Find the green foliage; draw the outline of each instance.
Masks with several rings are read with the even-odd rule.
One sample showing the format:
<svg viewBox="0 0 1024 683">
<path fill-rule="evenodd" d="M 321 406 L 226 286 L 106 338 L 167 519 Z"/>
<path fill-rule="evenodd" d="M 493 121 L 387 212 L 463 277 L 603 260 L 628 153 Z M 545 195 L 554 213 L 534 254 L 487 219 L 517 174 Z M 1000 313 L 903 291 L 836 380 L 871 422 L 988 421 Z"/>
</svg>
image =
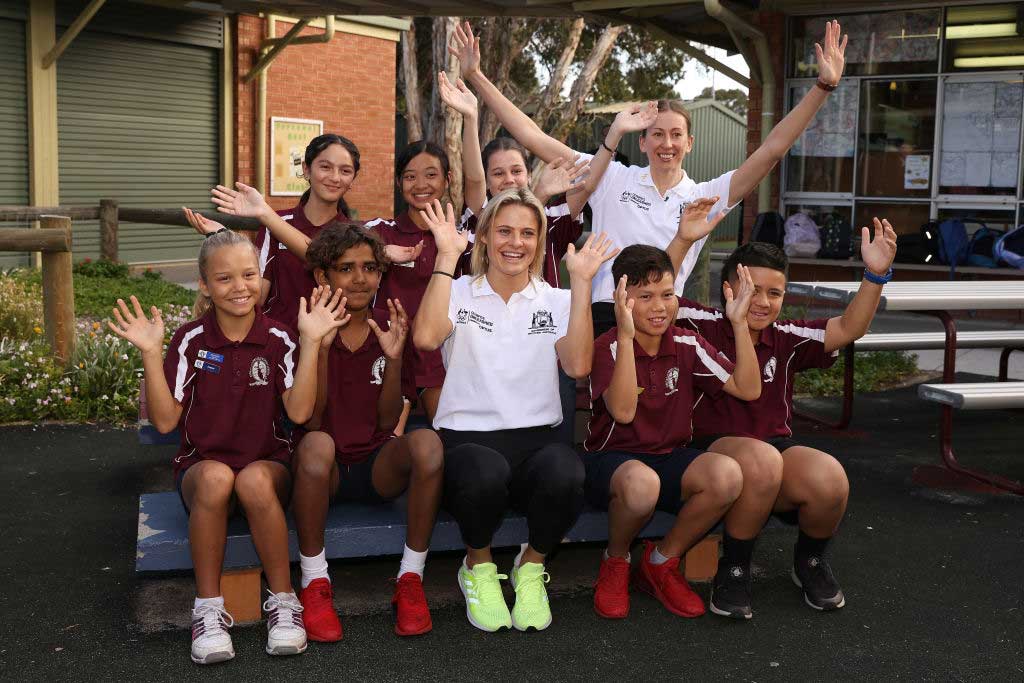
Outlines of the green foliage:
<svg viewBox="0 0 1024 683">
<path fill-rule="evenodd" d="M 713 90 L 710 86 L 705 88 L 700 94 L 697 99 L 713 99 L 721 103 L 734 112 L 745 118 L 746 118 L 748 110 L 748 93 L 738 88 L 732 89 L 719 89 Z"/>
<path fill-rule="evenodd" d="M 20 339 L 29 339 L 41 333 L 40 322 L 43 316 L 41 286 L 37 283 L 14 275 L 0 276 L 0 338 L 9 337 Z M 34 329 L 39 329 L 38 334 Z"/>
<path fill-rule="evenodd" d="M 858 352 L 854 360 L 854 392 L 859 393 L 880 391 L 902 383 L 917 374 L 917 355 L 900 351 Z M 794 393 L 818 397 L 837 396 L 842 395 L 843 387 L 845 360 L 842 354 L 838 361 L 828 370 L 810 370 L 798 373 L 794 383 Z"/>
<path fill-rule="evenodd" d="M 87 258 L 73 265 L 73 274 L 77 276 L 90 277 L 115 278 L 127 278 L 131 275 L 128 265 L 123 263 L 106 259 L 94 260 Z"/>
</svg>

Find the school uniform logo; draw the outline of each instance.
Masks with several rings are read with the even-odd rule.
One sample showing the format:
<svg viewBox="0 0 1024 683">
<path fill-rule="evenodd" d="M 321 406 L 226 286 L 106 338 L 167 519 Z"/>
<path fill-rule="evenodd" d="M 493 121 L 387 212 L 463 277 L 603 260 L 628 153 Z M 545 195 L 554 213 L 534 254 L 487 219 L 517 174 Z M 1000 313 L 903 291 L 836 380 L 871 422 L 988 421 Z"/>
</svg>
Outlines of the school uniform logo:
<svg viewBox="0 0 1024 683">
<path fill-rule="evenodd" d="M 763 369 L 763 383 L 769 383 L 773 382 L 777 367 L 777 361 L 776 357 L 772 356 L 765 365 Z"/>
<path fill-rule="evenodd" d="M 464 324 L 468 322 L 469 318 L 469 311 L 463 308 L 460 308 L 457 313 L 457 323 Z"/>
<path fill-rule="evenodd" d="M 647 212 L 651 209 L 651 202 L 641 195 L 632 192 L 628 190 L 624 190 L 620 196 L 619 202 L 625 204 L 632 204 L 642 211 Z"/>
<path fill-rule="evenodd" d="M 533 313 L 531 323 L 528 334 L 555 334 L 556 331 L 552 313 L 546 310 L 540 310 Z"/>
<path fill-rule="evenodd" d="M 382 385 L 383 381 L 383 376 L 386 364 L 386 360 L 385 356 L 380 356 L 373 364 L 371 371 L 371 378 L 370 383 L 374 385 Z"/>
<path fill-rule="evenodd" d="M 668 370 L 665 378 L 666 396 L 672 395 L 678 391 L 678 387 L 679 371 L 678 367 L 673 367 Z"/>
<path fill-rule="evenodd" d="M 269 384 L 270 370 L 270 366 L 268 361 L 262 357 L 255 357 L 251 364 L 249 374 L 251 381 L 249 386 L 265 386 Z"/>
</svg>

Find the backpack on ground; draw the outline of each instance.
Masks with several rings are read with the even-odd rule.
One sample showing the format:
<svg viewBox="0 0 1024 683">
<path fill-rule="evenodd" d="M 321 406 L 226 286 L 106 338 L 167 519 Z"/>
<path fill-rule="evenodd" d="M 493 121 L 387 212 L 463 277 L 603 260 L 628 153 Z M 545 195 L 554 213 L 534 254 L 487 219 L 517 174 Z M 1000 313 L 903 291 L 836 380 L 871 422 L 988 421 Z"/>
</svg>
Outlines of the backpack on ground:
<svg viewBox="0 0 1024 683">
<path fill-rule="evenodd" d="M 777 212 L 765 212 L 760 214 L 756 217 L 755 222 L 751 235 L 750 241 L 755 242 L 767 242 L 783 248 L 784 244 L 785 225 L 783 217 Z"/>
<path fill-rule="evenodd" d="M 784 226 L 784 250 L 787 256 L 813 258 L 818 252 L 821 246 L 821 241 L 817 224 L 806 213 L 796 213 L 786 219 Z"/>
<path fill-rule="evenodd" d="M 968 251 L 967 263 L 972 266 L 992 268 L 997 267 L 997 260 L 994 254 L 994 248 L 997 241 L 1004 235 L 1005 231 L 993 229 L 983 226 L 974 232 L 971 236 Z"/>
<path fill-rule="evenodd" d="M 852 227 L 849 221 L 840 214 L 833 212 L 823 216 L 820 232 L 821 247 L 818 253 L 819 258 L 840 259 L 849 259 L 853 254 Z"/>
<path fill-rule="evenodd" d="M 1008 232 L 997 240 L 993 249 L 993 254 L 998 263 L 1004 263 L 1011 267 L 1019 269 L 1024 269 L 1024 224 Z"/>
</svg>

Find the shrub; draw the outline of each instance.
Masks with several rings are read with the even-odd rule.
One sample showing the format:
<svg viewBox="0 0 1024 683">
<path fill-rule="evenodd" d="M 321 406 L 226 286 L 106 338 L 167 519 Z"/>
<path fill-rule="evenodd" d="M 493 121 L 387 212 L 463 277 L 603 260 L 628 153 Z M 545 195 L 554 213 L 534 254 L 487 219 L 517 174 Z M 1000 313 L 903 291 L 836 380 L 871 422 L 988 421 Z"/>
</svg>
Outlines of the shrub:
<svg viewBox="0 0 1024 683">
<path fill-rule="evenodd" d="M 43 313 L 41 286 L 21 278 L 0 276 L 0 338 L 9 337 L 20 340 L 29 340 L 38 335 L 35 330 L 40 330 Z"/>
</svg>

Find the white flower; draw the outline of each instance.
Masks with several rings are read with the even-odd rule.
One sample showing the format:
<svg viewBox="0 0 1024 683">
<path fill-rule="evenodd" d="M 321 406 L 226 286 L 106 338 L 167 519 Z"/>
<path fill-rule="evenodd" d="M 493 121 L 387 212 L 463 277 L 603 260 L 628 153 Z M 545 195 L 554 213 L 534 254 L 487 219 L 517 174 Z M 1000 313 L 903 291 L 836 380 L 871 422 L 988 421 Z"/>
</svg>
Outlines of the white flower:
<svg viewBox="0 0 1024 683">
<path fill-rule="evenodd" d="M 121 359 L 127 361 L 129 358 L 127 354 L 122 354 Z"/>
<path fill-rule="evenodd" d="M 101 400 L 109 400 L 109 399 L 108 395 L 105 394 L 100 397 Z"/>
</svg>

